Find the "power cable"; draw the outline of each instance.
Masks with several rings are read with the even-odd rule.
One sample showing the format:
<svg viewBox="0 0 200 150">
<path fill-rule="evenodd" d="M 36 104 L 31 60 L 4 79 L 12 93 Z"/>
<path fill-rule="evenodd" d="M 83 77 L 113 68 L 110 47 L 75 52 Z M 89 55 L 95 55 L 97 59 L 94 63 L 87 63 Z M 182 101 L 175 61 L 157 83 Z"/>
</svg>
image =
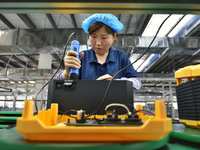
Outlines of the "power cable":
<svg viewBox="0 0 200 150">
<path fill-rule="evenodd" d="M 141 58 L 144 56 L 144 55 L 149 49 L 153 43 L 157 36 L 161 28 L 166 21 L 171 15 L 171 14 L 166 18 L 165 19 L 161 24 L 158 29 L 154 37 L 149 45 L 141 55 L 133 62 L 122 69 L 116 73 L 113 77 L 109 82 L 105 93 L 101 103 L 97 109 L 92 113 L 87 116 L 88 117 L 92 115 L 97 113 L 103 105 L 108 94 L 110 86 L 114 78 L 120 73 L 126 69 L 131 66 L 135 63 Z"/>
<path fill-rule="evenodd" d="M 75 36 L 75 32 L 73 32 L 68 38 L 67 42 L 64 47 L 64 52 L 62 57 L 61 62 L 59 67 L 56 71 L 52 76 L 49 81 L 45 84 L 43 86 L 38 92 L 36 96 L 35 95 L 35 99 L 34 102 L 35 100 L 35 104 L 36 114 L 38 112 L 37 103 L 37 98 L 40 93 L 50 82 L 58 72 L 61 68 L 62 66 L 65 55 L 67 49 L 67 45 L 68 45 L 70 40 L 72 36 Z"/>
</svg>

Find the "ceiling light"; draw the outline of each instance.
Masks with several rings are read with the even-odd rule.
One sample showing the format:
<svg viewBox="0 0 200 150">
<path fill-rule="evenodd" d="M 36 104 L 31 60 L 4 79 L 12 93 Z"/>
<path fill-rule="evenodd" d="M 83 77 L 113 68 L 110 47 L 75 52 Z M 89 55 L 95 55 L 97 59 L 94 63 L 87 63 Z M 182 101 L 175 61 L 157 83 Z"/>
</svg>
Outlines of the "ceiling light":
<svg viewBox="0 0 200 150">
<path fill-rule="evenodd" d="M 169 15 L 170 14 L 153 14 L 149 22 L 142 35 L 143 36 L 155 36 L 155 35 L 158 30 L 158 29 L 162 23 Z M 158 37 L 162 37 L 166 36 L 166 35 L 174 26 L 181 18 L 184 15 L 180 15 L 176 14 L 175 15 L 171 15 L 163 25 L 160 30 L 157 36 Z"/>
<path fill-rule="evenodd" d="M 29 83 L 37 83 L 34 81 L 29 81 Z"/>
<path fill-rule="evenodd" d="M 139 72 L 143 72 L 154 62 L 160 57 L 160 54 L 152 54 L 144 61 L 146 62 L 142 62 L 144 63 L 136 70 Z"/>
<path fill-rule="evenodd" d="M 196 16 L 194 15 L 186 15 L 180 22 L 172 31 L 173 32 L 169 32 L 171 33 L 167 36 L 172 37 L 173 37 L 177 35 L 180 31 L 184 29 L 185 25 L 186 25 L 191 22 L 191 20 Z"/>
<path fill-rule="evenodd" d="M 0 30 L 0 38 L 4 33 L 4 31 Z"/>
</svg>

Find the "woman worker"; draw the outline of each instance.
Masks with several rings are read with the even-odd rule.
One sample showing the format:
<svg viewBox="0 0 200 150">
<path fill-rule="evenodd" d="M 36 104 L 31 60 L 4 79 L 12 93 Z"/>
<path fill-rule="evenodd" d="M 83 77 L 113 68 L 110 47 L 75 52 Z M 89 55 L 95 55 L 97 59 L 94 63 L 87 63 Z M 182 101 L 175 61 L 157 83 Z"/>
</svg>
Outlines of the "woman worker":
<svg viewBox="0 0 200 150">
<path fill-rule="evenodd" d="M 58 74 L 58 79 L 69 79 L 69 72 L 70 68 L 80 69 L 80 79 L 85 80 L 110 80 L 117 72 L 131 63 L 126 53 L 118 49 L 114 49 L 111 47 L 113 43 L 116 39 L 116 32 L 117 32 L 123 29 L 123 24 L 119 21 L 117 17 L 111 14 L 98 13 L 100 14 L 93 14 L 83 21 L 82 26 L 84 30 L 89 36 L 89 40 L 91 44 L 92 48 L 89 50 L 84 51 L 80 53 L 80 60 L 75 57 L 73 57 L 78 55 L 76 52 L 69 50 L 64 59 L 65 70 L 64 70 Z M 133 82 L 133 87 L 136 89 L 140 89 L 141 85 L 141 81 L 137 72 L 132 66 L 130 66 L 115 77 L 115 79 L 122 80 L 128 80 Z"/>
</svg>

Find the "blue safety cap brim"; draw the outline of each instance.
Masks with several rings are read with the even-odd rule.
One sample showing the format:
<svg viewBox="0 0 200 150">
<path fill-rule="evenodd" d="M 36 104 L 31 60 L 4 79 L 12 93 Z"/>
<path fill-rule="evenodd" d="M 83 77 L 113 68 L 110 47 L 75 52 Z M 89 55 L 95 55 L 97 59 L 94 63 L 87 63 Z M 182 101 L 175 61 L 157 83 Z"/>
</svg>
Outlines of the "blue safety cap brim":
<svg viewBox="0 0 200 150">
<path fill-rule="evenodd" d="M 91 27 L 89 26 L 96 22 L 101 22 L 105 24 L 111 28 L 116 32 L 117 32 L 123 29 L 124 26 L 123 25 L 118 19 L 115 15 L 102 13 L 97 13 L 95 14 L 94 14 L 90 16 L 86 19 L 83 21 L 82 26 L 82 27 L 87 34 L 89 34 L 88 28 Z"/>
</svg>

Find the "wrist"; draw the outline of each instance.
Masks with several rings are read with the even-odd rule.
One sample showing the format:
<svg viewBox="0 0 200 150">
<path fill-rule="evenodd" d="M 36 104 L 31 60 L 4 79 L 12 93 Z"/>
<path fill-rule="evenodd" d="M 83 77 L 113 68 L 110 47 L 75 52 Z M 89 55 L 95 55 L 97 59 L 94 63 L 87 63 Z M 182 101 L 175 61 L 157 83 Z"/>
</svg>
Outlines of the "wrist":
<svg viewBox="0 0 200 150">
<path fill-rule="evenodd" d="M 70 79 L 69 74 L 70 73 L 65 70 L 62 75 L 62 78 L 65 79 Z"/>
</svg>

